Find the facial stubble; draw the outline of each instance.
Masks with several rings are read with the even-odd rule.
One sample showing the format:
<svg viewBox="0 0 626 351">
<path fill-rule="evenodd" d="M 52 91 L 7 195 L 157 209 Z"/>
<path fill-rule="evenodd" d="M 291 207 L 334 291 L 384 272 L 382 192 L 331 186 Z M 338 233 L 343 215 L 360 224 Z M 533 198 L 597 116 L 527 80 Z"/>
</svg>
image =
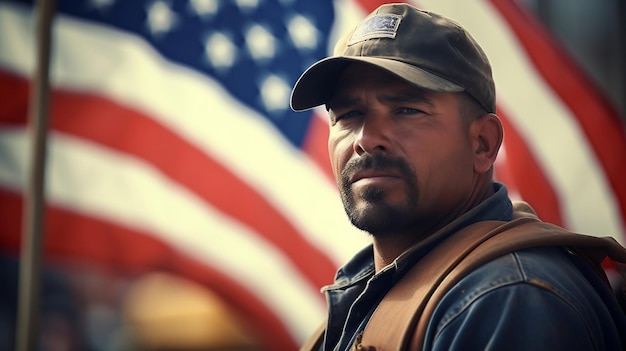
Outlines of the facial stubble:
<svg viewBox="0 0 626 351">
<path fill-rule="evenodd" d="M 369 233 L 374 236 L 389 235 L 406 232 L 415 228 L 419 221 L 417 217 L 418 199 L 419 192 L 417 187 L 418 181 L 416 173 L 407 162 L 400 158 L 393 158 L 379 154 L 362 157 L 349 162 L 342 172 L 339 186 L 344 208 L 350 220 L 354 226 Z M 353 174 L 365 170 L 376 170 L 387 171 L 399 174 L 404 182 L 406 189 L 404 201 L 398 204 L 391 204 L 388 200 L 388 191 L 382 186 L 367 186 L 357 192 L 353 190 L 350 179 Z"/>
</svg>

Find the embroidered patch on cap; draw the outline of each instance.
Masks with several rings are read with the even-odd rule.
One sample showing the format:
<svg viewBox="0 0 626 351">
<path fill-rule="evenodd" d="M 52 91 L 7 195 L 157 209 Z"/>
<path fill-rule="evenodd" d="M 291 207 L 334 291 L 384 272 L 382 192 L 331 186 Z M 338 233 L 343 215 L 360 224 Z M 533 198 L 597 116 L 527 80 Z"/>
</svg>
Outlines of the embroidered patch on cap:
<svg viewBox="0 0 626 351">
<path fill-rule="evenodd" d="M 348 45 L 352 45 L 361 41 L 374 38 L 395 38 L 398 27 L 402 18 L 402 15 L 390 14 L 384 14 L 380 15 L 375 15 L 360 24 L 355 30 L 347 44 Z"/>
</svg>

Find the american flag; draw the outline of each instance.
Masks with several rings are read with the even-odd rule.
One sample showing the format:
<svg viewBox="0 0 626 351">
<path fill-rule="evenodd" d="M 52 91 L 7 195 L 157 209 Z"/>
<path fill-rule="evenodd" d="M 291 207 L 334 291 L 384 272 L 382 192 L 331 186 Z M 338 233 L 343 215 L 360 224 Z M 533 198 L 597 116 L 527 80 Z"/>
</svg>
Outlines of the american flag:
<svg viewBox="0 0 626 351">
<path fill-rule="evenodd" d="M 213 290 L 254 325 L 267 350 L 296 349 L 325 317 L 325 303 L 319 287 L 331 283 L 336 269 L 369 242 L 367 235 L 351 227 L 345 215 L 329 169 L 326 152 L 327 123 L 324 109 L 294 114 L 288 105 L 291 86 L 307 66 L 330 53 L 337 38 L 383 2 L 371 0 L 159 0 L 137 1 L 95 0 L 59 0 L 53 30 L 52 85 L 46 190 L 45 260 L 49 263 L 59 261 L 102 266 L 119 274 L 136 275 L 163 270 L 198 282 Z M 455 18 L 472 33 L 491 59 L 497 88 L 497 109 L 506 127 L 505 143 L 496 168 L 497 178 L 507 184 L 513 195 L 531 203 L 543 219 L 582 233 L 611 236 L 625 244 L 626 202 L 626 132 L 617 112 L 534 19 L 513 0 L 471 1 L 413 1 L 414 5 Z M 27 116 L 30 80 L 35 68 L 34 16 L 31 2 L 1 0 L 0 9 L 0 252 L 11 255 L 20 251 L 22 196 L 27 172 Z"/>
</svg>

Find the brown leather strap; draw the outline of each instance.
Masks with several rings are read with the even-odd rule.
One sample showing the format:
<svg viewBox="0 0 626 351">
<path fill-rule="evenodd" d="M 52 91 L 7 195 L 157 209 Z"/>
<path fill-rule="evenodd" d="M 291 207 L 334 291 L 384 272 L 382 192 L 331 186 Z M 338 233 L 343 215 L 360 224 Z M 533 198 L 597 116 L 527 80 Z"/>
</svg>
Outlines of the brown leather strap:
<svg viewBox="0 0 626 351">
<path fill-rule="evenodd" d="M 417 263 L 387 294 L 374 313 L 365 329 L 364 334 L 358 338 L 357 349 L 367 350 L 369 345 L 377 347 L 376 350 L 399 350 L 400 345 L 405 345 L 410 335 L 408 326 L 415 325 L 413 317 L 418 315 L 425 306 L 426 297 L 432 294 L 438 282 L 442 281 L 450 270 L 479 244 L 483 241 L 499 232 L 495 229 L 499 227 L 503 230 L 523 222 L 535 221 L 535 218 L 521 218 L 513 222 L 487 221 L 476 223 L 465 228 L 454 234 L 455 240 L 448 240 L 439 245 Z M 313 334 L 300 349 L 300 351 L 309 351 L 318 350 L 323 341 L 325 324 Z M 481 238 L 476 238 L 476 233 L 482 234 Z M 393 321 L 393 327 L 389 327 L 389 321 Z"/>
<path fill-rule="evenodd" d="M 418 318 L 422 313 L 429 298 L 438 286 L 456 265 L 485 240 L 508 228 L 516 226 L 523 222 L 535 221 L 531 218 L 522 218 L 509 222 L 491 221 L 479 222 L 464 228 L 453 235 L 452 240 L 446 240 L 437 246 L 417 263 L 401 280 L 396 283 L 382 300 L 373 314 L 364 331 L 358 346 L 363 349 L 388 350 L 402 350 L 409 342 Z"/>
<path fill-rule="evenodd" d="M 533 247 L 548 246 L 564 246 L 569 247 L 594 261 L 589 263 L 606 279 L 600 263 L 607 255 L 612 259 L 618 262 L 626 262 L 626 251 L 611 237 L 597 237 L 571 233 L 559 227 L 541 222 L 532 222 L 501 233 L 491 238 L 482 244 L 475 250 L 452 271 L 437 288 L 430 298 L 417 323 L 416 329 L 407 332 L 413 332 L 409 350 L 421 350 L 429 321 L 436 307 L 447 292 L 465 276 L 482 264 L 514 251 Z"/>
<path fill-rule="evenodd" d="M 541 246 L 569 246 L 578 248 L 588 257 L 593 257 L 598 268 L 603 257 L 607 255 L 619 262 L 626 262 L 626 252 L 613 238 L 601 238 L 570 233 L 561 228 L 527 217 L 517 219 L 511 222 L 481 222 L 465 228 L 438 246 L 413 267 L 387 294 L 376 309 L 364 331 L 358 347 L 367 350 L 421 350 L 429 319 L 440 300 L 457 282 L 474 269 L 488 261 L 516 250 Z"/>
</svg>

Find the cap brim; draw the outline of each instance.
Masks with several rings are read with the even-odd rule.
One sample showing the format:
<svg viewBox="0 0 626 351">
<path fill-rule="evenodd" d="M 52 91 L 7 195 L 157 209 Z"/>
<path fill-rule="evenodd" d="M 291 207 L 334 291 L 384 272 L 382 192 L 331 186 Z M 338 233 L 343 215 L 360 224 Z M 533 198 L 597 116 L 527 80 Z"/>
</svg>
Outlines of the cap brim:
<svg viewBox="0 0 626 351">
<path fill-rule="evenodd" d="M 462 86 L 412 65 L 395 60 L 376 57 L 338 56 L 340 57 L 330 57 L 319 61 L 307 69 L 296 82 L 292 91 L 290 103 L 293 111 L 303 111 L 327 103 L 332 96 L 336 84 L 342 72 L 350 63 L 359 62 L 368 63 L 383 69 L 417 86 L 428 90 L 440 92 L 460 92 L 466 90 Z"/>
</svg>

